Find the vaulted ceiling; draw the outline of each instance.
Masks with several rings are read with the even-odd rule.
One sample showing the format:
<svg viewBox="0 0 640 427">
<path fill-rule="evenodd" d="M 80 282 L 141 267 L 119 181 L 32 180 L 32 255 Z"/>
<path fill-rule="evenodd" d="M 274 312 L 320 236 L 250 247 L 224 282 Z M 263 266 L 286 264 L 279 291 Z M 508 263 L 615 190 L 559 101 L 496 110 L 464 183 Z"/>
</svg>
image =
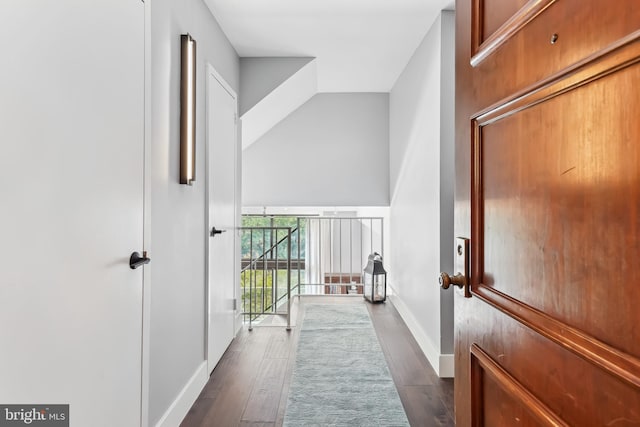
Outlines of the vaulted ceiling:
<svg viewBox="0 0 640 427">
<path fill-rule="evenodd" d="M 317 65 L 318 92 L 389 92 L 393 85 L 438 14 L 443 9 L 453 9 L 453 0 L 205 0 L 240 57 L 315 57 Z"/>
</svg>

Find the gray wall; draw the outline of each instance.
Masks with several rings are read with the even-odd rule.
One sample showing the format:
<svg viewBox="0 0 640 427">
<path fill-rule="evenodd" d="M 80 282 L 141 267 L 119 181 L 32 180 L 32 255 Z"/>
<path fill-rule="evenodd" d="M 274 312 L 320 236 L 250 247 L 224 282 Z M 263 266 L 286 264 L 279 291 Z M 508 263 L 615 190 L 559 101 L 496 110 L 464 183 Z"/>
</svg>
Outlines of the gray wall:
<svg viewBox="0 0 640 427">
<path fill-rule="evenodd" d="M 391 244 L 390 281 L 396 292 L 396 297 L 408 310 L 414 334 L 434 367 L 439 370 L 441 356 L 453 354 L 453 294 L 440 291 L 437 278 L 440 271 L 451 271 L 453 230 L 453 185 L 454 179 L 453 156 L 453 79 L 454 71 L 453 48 L 454 26 L 453 12 L 444 12 L 436 20 L 392 89 L 390 96 L 390 181 L 392 190 L 390 210 L 391 226 Z"/>
<path fill-rule="evenodd" d="M 305 57 L 279 57 L 275 58 L 267 57 L 249 57 L 240 59 L 240 78 L 239 113 L 241 116 L 250 109 L 262 99 L 313 59 Z"/>
<path fill-rule="evenodd" d="M 196 370 L 205 359 L 204 337 L 205 331 L 205 156 L 205 135 L 206 63 L 210 62 L 236 92 L 239 85 L 239 58 L 202 0 L 153 0 L 151 12 L 152 62 L 152 118 L 151 247 L 151 295 L 149 417 L 150 425 L 155 425 L 173 402 Z M 189 32 L 197 41 L 197 148 L 196 183 L 192 186 L 178 185 L 179 155 L 179 120 L 180 34 Z"/>
<path fill-rule="evenodd" d="M 325 93 L 316 95 L 243 152 L 243 206 L 389 206 L 388 120 L 389 114 L 388 93 Z"/>
</svg>

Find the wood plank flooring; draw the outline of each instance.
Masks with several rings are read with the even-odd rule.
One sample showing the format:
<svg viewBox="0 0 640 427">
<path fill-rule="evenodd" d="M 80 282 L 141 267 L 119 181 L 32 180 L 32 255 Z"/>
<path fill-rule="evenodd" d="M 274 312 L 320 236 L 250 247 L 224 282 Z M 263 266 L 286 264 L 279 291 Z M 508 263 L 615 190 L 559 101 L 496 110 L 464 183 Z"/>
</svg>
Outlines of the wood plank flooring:
<svg viewBox="0 0 640 427">
<path fill-rule="evenodd" d="M 207 384 L 183 421 L 180 427 L 280 427 L 283 422 L 299 331 L 295 326 L 290 333 L 281 326 L 255 327 L 250 333 L 245 327 L 233 341 L 214 370 Z M 389 300 L 384 304 L 372 305 L 364 302 L 361 297 L 304 296 L 293 306 L 292 315 L 296 317 L 295 324 L 300 325 L 305 303 L 364 304 L 368 307 L 376 332 L 408 418 L 412 427 L 427 427 L 454 426 L 453 401 L 453 379 L 439 379 L 434 372 L 398 313 Z"/>
</svg>

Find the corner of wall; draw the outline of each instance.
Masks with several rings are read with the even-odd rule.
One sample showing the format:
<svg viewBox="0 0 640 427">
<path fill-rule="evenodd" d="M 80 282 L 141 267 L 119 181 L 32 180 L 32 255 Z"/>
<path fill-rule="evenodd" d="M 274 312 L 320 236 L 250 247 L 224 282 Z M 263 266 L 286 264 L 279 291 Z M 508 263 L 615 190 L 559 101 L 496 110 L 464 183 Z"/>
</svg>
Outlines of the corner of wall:
<svg viewBox="0 0 640 427">
<path fill-rule="evenodd" d="M 454 217 L 455 157 L 454 147 L 455 109 L 454 103 L 455 93 L 455 41 L 455 20 L 454 13 L 450 11 L 442 11 L 440 17 L 441 26 L 440 51 L 440 149 L 440 271 L 453 271 L 454 265 Z M 452 293 L 443 293 L 440 298 L 441 308 L 440 341 L 441 351 L 449 353 L 454 351 L 454 303 Z"/>
<path fill-rule="evenodd" d="M 407 326 L 427 359 L 440 378 L 452 378 L 454 374 L 454 354 L 441 354 L 429 339 L 401 297 L 397 295 L 389 295 L 389 298 Z"/>
<path fill-rule="evenodd" d="M 178 161 L 178 134 L 173 132 L 179 112 L 179 36 L 188 31 L 197 41 L 197 77 L 198 95 L 196 99 L 196 151 L 204 154 L 206 141 L 206 71 L 206 63 L 211 64 L 235 92 L 239 86 L 239 60 L 236 52 L 213 15 L 202 0 L 178 2 L 167 0 L 154 0 L 148 24 L 151 42 L 150 63 L 146 65 L 151 76 L 149 91 L 153 106 L 149 110 L 151 126 L 149 130 L 151 145 L 148 168 L 152 173 L 148 183 L 151 215 L 149 231 L 154 259 L 152 291 L 153 296 L 150 300 L 148 328 L 150 338 L 148 356 L 148 401 L 144 403 L 145 425 L 178 426 L 206 382 L 205 339 L 205 321 L 206 317 L 204 296 L 206 255 L 202 237 L 205 230 L 205 186 L 203 180 L 188 188 L 177 183 Z M 172 255 L 174 250 L 190 252 L 188 263 L 177 260 Z M 197 169 L 204 172 L 206 155 L 197 155 Z M 182 283 L 179 289 L 174 286 L 176 282 Z"/>
<path fill-rule="evenodd" d="M 155 425 L 155 427 L 172 427 L 180 425 L 182 421 L 206 384 L 208 380 L 207 369 L 207 363 L 205 360 L 196 370 L 175 399 L 160 419 Z"/>
<path fill-rule="evenodd" d="M 392 223 L 394 227 L 394 233 L 389 240 L 395 249 L 392 258 L 393 279 L 398 281 L 398 292 L 392 300 L 420 347 L 438 375 L 448 377 L 453 375 L 453 296 L 439 291 L 436 287 L 424 289 L 422 277 L 436 277 L 439 272 L 451 270 L 442 261 L 453 263 L 453 198 L 453 174 L 448 161 L 442 162 L 443 155 L 449 158 L 453 150 L 443 151 L 442 143 L 453 139 L 452 115 L 453 99 L 446 99 L 450 93 L 442 83 L 446 73 L 448 65 L 442 63 L 447 45 L 443 39 L 450 12 L 444 12 L 438 15 L 393 87 L 390 96 L 390 117 L 389 146 Z M 417 259 L 429 261 L 422 262 L 419 269 L 415 267 Z M 437 234 L 437 240 L 431 237 Z"/>
</svg>

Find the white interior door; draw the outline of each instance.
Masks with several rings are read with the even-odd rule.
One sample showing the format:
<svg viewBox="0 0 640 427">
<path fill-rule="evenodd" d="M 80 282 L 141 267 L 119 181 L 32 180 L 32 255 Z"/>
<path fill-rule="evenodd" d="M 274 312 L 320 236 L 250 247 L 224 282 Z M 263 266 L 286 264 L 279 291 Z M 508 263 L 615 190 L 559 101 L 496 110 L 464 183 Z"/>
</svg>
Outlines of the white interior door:
<svg viewBox="0 0 640 427">
<path fill-rule="evenodd" d="M 4 404 L 69 404 L 71 426 L 140 426 L 141 402 L 141 353 L 143 269 L 129 269 L 129 254 L 143 249 L 144 5 L 141 1 L 113 0 L 100 2 L 17 0 L 4 3 L 0 15 L 0 49 L 3 59 L 0 69 L 0 121 L 2 153 L 0 159 L 0 402 Z"/>
<path fill-rule="evenodd" d="M 210 66 L 207 77 L 208 102 L 207 107 L 207 140 L 208 226 L 210 234 L 214 227 L 219 232 L 209 236 L 208 267 L 208 302 L 209 312 L 207 356 L 209 373 L 213 369 L 234 337 L 234 291 L 236 283 L 236 198 L 235 186 L 237 162 L 237 150 L 236 119 L 237 103 L 235 93 Z"/>
</svg>

